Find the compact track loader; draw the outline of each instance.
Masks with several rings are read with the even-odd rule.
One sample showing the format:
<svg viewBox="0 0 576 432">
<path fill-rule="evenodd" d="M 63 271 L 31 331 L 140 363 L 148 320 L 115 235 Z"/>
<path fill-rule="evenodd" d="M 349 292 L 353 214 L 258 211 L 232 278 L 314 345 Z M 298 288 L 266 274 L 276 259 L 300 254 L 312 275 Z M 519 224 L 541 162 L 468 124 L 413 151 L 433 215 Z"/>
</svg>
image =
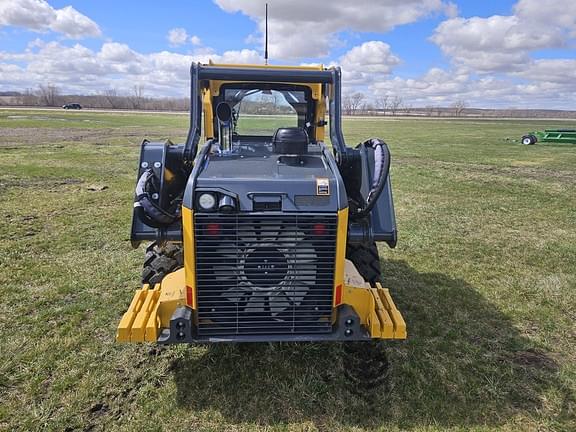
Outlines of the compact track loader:
<svg viewBox="0 0 576 432">
<path fill-rule="evenodd" d="M 118 342 L 196 343 L 302 341 L 347 341 L 362 351 L 374 346 L 376 341 L 406 338 L 406 325 L 387 288 L 383 288 L 377 241 L 396 247 L 397 235 L 389 172 L 391 154 L 383 140 L 372 138 L 351 149 L 345 145 L 341 127 L 341 77 L 340 68 L 218 65 L 192 64 L 190 128 L 186 143 L 142 142 L 131 232 L 133 246 L 150 241 L 144 264 L 142 288 L 138 290 L 117 329 Z M 325 144 L 325 130 L 329 131 L 330 145 Z"/>
</svg>

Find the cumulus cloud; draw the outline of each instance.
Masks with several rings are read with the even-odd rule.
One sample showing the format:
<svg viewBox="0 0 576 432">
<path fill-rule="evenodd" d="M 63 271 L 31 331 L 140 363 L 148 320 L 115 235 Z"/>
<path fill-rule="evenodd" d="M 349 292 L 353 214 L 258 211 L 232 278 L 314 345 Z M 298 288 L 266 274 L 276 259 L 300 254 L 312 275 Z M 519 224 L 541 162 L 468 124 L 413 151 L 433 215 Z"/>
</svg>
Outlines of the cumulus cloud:
<svg viewBox="0 0 576 432">
<path fill-rule="evenodd" d="M 532 62 L 520 72 L 514 74 L 514 76 L 520 77 L 525 79 L 555 83 L 576 83 L 576 59 L 540 59 Z"/>
<path fill-rule="evenodd" d="M 183 44 L 186 43 L 187 39 L 188 39 L 188 35 L 185 29 L 181 28 L 174 28 L 169 31 L 168 34 L 167 38 L 170 44 L 174 46 L 178 46 Z"/>
<path fill-rule="evenodd" d="M 188 55 L 165 51 L 144 54 L 131 49 L 128 45 L 115 42 L 105 42 L 97 52 L 79 44 L 68 46 L 58 42 L 45 42 L 37 40 L 30 43 L 24 53 L 11 53 L 0 50 L 0 89 L 22 90 L 36 87 L 42 83 L 50 82 L 60 87 L 64 92 L 93 93 L 112 87 L 127 93 L 136 84 L 143 86 L 149 96 L 186 96 L 189 86 L 189 70 L 191 62 L 239 63 L 258 63 L 262 61 L 260 54 L 253 50 L 227 51 L 222 53 L 206 52 Z"/>
<path fill-rule="evenodd" d="M 568 95 L 576 92 L 576 80 L 559 82 L 544 81 L 540 82 L 518 82 L 511 78 L 484 77 L 476 79 L 462 69 L 448 70 L 433 68 L 419 78 L 407 78 L 395 77 L 374 83 L 371 87 L 372 94 L 393 96 L 400 95 L 407 101 L 416 106 L 449 106 L 457 100 L 464 100 L 471 106 L 477 107 L 506 108 L 510 107 L 533 108 L 574 109 L 573 101 L 568 97 L 559 97 L 559 95 Z"/>
<path fill-rule="evenodd" d="M 287 59 L 305 57 L 321 57 L 329 54 L 331 46 L 338 42 L 337 35 L 340 31 L 377 32 L 386 32 L 397 26 L 414 22 L 435 13 L 455 13 L 455 8 L 452 3 L 439 0 L 409 0 L 400 2 L 396 0 L 380 0 L 376 2 L 372 0 L 319 0 L 315 1 L 301 0 L 282 1 L 278 0 L 269 0 L 269 43 L 270 53 L 273 58 Z M 216 4 L 224 10 L 231 13 L 241 12 L 257 22 L 260 36 L 264 30 L 264 6 L 262 0 L 214 0 Z"/>
<path fill-rule="evenodd" d="M 531 25 L 534 31 L 540 31 L 543 29 L 549 30 L 553 27 L 562 30 L 568 31 L 571 37 L 576 37 L 576 2 L 569 0 L 547 0 L 543 2 L 540 0 L 519 0 L 514 7 L 515 15 L 528 24 Z"/>
<path fill-rule="evenodd" d="M 189 43 L 193 45 L 197 46 L 201 45 L 201 39 L 197 36 L 194 35 L 190 36 L 184 28 L 173 28 L 168 33 L 167 38 L 171 46 L 180 46 Z"/>
<path fill-rule="evenodd" d="M 44 0 L 0 0 L 0 26 L 8 26 L 19 27 L 38 32 L 54 31 L 62 34 L 69 38 L 76 39 L 88 37 L 96 37 L 101 35 L 101 31 L 98 25 L 89 18 L 79 12 L 71 6 L 67 6 L 61 9 L 55 9 Z"/>
<path fill-rule="evenodd" d="M 400 58 L 393 54 L 389 45 L 381 41 L 368 41 L 358 46 L 354 47 L 346 53 L 338 60 L 343 72 L 343 79 L 348 86 L 368 84 L 374 80 L 385 76 L 391 73 L 394 67 L 400 64 Z"/>
<path fill-rule="evenodd" d="M 559 32 L 554 29 L 545 32 L 535 31 L 516 16 L 494 16 L 487 18 L 474 17 L 469 19 L 455 18 L 443 22 L 437 27 L 431 40 L 441 47 L 443 52 L 452 58 L 458 63 L 469 67 L 477 71 L 484 72 L 518 70 L 529 62 L 529 53 L 533 50 L 560 46 L 563 40 Z"/>
<path fill-rule="evenodd" d="M 457 64 L 482 73 L 521 71 L 531 65 L 531 52 L 541 49 L 565 47 L 576 30 L 576 2 L 569 0 L 548 0 L 544 8 L 540 0 L 520 0 L 514 7 L 514 15 L 505 16 L 495 15 L 487 18 L 473 17 L 468 19 L 457 17 L 445 21 L 437 27 L 431 39 Z"/>
</svg>

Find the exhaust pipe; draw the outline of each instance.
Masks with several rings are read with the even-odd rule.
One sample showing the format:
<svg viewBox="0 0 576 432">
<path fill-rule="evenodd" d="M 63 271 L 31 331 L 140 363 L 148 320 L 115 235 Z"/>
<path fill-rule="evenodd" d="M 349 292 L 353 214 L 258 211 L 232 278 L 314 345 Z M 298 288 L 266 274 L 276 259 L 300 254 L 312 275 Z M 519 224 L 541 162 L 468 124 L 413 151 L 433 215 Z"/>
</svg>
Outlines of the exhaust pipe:
<svg viewBox="0 0 576 432">
<path fill-rule="evenodd" d="M 224 153 L 229 153 L 232 149 L 232 137 L 233 129 L 232 125 L 233 119 L 233 114 L 231 106 L 225 102 L 220 102 L 216 108 L 216 115 L 218 120 L 219 128 L 218 132 L 220 151 Z"/>
</svg>

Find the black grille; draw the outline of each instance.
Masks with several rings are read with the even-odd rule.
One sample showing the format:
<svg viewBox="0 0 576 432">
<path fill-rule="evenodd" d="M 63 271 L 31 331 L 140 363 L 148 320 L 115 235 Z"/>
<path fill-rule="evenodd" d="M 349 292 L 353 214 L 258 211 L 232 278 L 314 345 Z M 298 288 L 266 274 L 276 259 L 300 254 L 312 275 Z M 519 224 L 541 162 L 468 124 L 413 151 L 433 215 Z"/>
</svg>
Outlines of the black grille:
<svg viewBox="0 0 576 432">
<path fill-rule="evenodd" d="M 241 214 L 231 215 L 195 214 L 196 267 L 196 277 L 199 335 L 276 334 L 306 334 L 331 332 L 331 322 L 337 219 L 335 215 L 263 215 Z"/>
</svg>

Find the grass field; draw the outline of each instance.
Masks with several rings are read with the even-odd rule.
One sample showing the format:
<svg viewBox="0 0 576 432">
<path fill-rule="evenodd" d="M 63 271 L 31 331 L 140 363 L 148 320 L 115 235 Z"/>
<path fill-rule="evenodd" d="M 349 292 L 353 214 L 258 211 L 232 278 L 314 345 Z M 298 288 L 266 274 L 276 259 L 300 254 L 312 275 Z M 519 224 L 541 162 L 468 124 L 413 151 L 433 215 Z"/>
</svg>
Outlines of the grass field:
<svg viewBox="0 0 576 432">
<path fill-rule="evenodd" d="M 576 423 L 576 145 L 522 145 L 504 138 L 518 138 L 526 131 L 553 126 L 576 127 L 574 122 L 377 119 L 345 120 L 345 133 L 349 145 L 375 135 L 388 140 L 393 156 L 392 173 L 400 243 L 395 251 L 381 245 L 386 280 L 409 326 L 409 340 L 389 346 L 393 366 L 392 395 L 367 399 L 350 394 L 339 368 L 339 346 L 327 344 L 275 344 L 249 347 L 229 346 L 158 348 L 152 345 L 118 345 L 114 343 L 115 327 L 138 285 L 143 249 L 132 250 L 129 241 L 131 202 L 141 138 L 182 140 L 187 130 L 187 116 L 176 115 L 122 114 L 1 110 L 0 125 L 0 430 L 97 431 L 101 430 L 280 431 L 408 430 L 419 431 L 469 430 L 575 431 Z"/>
</svg>

